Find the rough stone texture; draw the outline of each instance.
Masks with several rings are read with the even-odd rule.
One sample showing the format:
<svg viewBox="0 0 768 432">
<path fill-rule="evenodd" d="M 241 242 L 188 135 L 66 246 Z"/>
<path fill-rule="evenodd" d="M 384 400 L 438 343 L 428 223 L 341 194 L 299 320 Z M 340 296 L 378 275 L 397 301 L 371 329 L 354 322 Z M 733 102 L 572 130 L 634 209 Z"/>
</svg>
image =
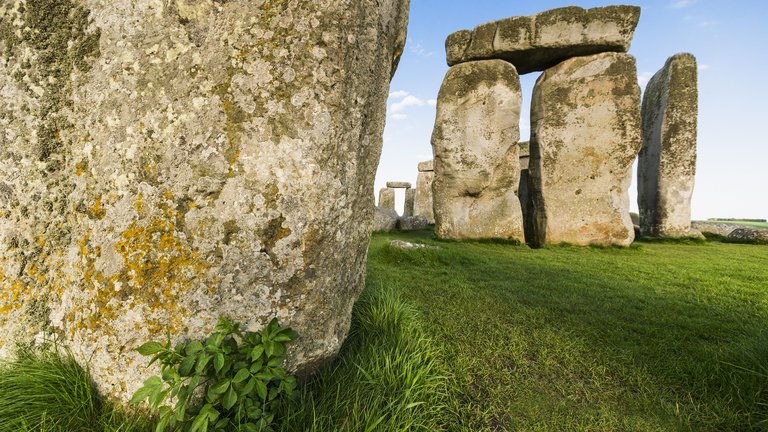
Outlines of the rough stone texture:
<svg viewBox="0 0 768 432">
<path fill-rule="evenodd" d="M 409 189 L 412 187 L 411 183 L 407 182 L 403 182 L 394 181 L 390 182 L 386 183 L 387 188 L 404 189 Z"/>
<path fill-rule="evenodd" d="M 641 9 L 635 6 L 610 6 L 588 9 L 572 6 L 550 10 L 531 16 L 516 16 L 479 25 L 473 31 L 463 30 L 449 35 L 446 41 L 446 49 L 447 61 L 450 66 L 464 62 L 477 60 L 500 59 L 511 62 L 517 69 L 520 74 L 544 70 L 570 58 L 608 52 L 628 52 Z"/>
<path fill-rule="evenodd" d="M 428 222 L 425 216 L 401 216 L 397 221 L 397 229 L 401 231 L 409 231 L 426 229 L 428 226 Z"/>
<path fill-rule="evenodd" d="M 692 221 L 692 228 L 702 233 L 714 234 L 722 236 L 727 236 L 736 229 L 745 228 L 745 225 L 731 224 L 731 223 L 707 221 Z M 762 228 L 753 228 L 760 231 L 768 231 L 768 229 Z"/>
<path fill-rule="evenodd" d="M 652 77 L 644 92 L 641 110 L 644 142 L 638 161 L 638 200 L 642 235 L 665 237 L 701 237 L 701 233 L 691 228 L 691 199 L 693 192 L 696 167 L 697 123 L 698 110 L 697 65 L 694 56 L 687 54 L 678 54 L 669 58 L 663 68 Z"/>
<path fill-rule="evenodd" d="M 159 372 L 134 350 L 147 339 L 163 339 L 167 329 L 175 340 L 200 337 L 210 332 L 221 314 L 243 323 L 245 328 L 257 330 L 275 316 L 302 335 L 290 348 L 290 368 L 307 372 L 335 355 L 348 332 L 352 305 L 364 286 L 365 263 L 373 213 L 372 187 L 381 148 L 389 84 L 405 40 L 408 0 L 171 0 L 0 0 L 0 347 L 0 355 L 8 355 L 16 342 L 29 342 L 37 335 L 54 335 L 81 359 L 88 359 L 99 390 L 117 398 L 127 398 L 148 375 Z"/>
<path fill-rule="evenodd" d="M 638 213 L 630 212 L 630 218 L 633 224 L 635 225 L 639 225 L 640 217 Z"/>
<path fill-rule="evenodd" d="M 418 163 L 418 171 L 421 172 L 433 172 L 434 170 L 434 162 L 433 160 L 429 160 L 427 161 L 423 161 Z"/>
<path fill-rule="evenodd" d="M 443 248 L 436 246 L 417 243 L 406 242 L 401 240 L 391 240 L 389 246 L 394 248 L 410 250 L 417 249 L 438 250 L 442 250 Z"/>
<path fill-rule="evenodd" d="M 395 210 L 395 193 L 394 189 L 390 188 L 382 188 L 379 193 L 378 207 Z"/>
<path fill-rule="evenodd" d="M 535 85 L 531 113 L 532 126 L 530 172 L 533 190 L 535 240 L 536 244 L 564 242 L 581 245 L 595 244 L 629 245 L 634 239 L 633 229 L 629 213 L 628 190 L 631 180 L 631 166 L 642 144 L 640 125 L 640 91 L 637 83 L 635 59 L 627 54 L 605 53 L 597 55 L 570 59 L 544 72 Z"/>
<path fill-rule="evenodd" d="M 405 189 L 404 205 L 403 216 L 414 216 L 414 204 L 416 191 L 413 189 Z"/>
<path fill-rule="evenodd" d="M 727 237 L 728 241 L 738 243 L 763 244 L 768 246 L 768 230 L 763 230 L 743 227 L 733 230 Z"/>
<path fill-rule="evenodd" d="M 519 123 L 521 96 L 519 77 L 511 64 L 498 60 L 489 60 L 461 64 L 450 68 L 439 91 L 436 120 L 432 138 L 435 175 L 433 186 L 436 233 L 439 238 L 460 239 L 500 238 L 524 241 L 522 217 L 520 204 L 516 195 L 520 176 L 518 153 Z"/>
<path fill-rule="evenodd" d="M 389 232 L 395 230 L 397 225 L 398 215 L 394 209 L 383 208 L 377 206 L 374 213 L 373 228 L 373 232 Z"/>
<path fill-rule="evenodd" d="M 433 191 L 434 171 L 423 171 L 418 174 L 416 185 L 414 201 L 414 215 L 419 216 L 425 216 L 427 219 L 429 224 L 434 224 L 435 222 L 433 206 Z"/>
</svg>

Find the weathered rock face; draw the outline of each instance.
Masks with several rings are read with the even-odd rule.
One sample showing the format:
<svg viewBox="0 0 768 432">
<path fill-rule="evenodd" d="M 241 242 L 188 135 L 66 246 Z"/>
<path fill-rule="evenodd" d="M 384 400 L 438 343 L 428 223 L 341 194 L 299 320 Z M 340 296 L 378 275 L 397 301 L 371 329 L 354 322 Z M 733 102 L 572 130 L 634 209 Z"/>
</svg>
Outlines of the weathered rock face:
<svg viewBox="0 0 768 432">
<path fill-rule="evenodd" d="M 397 221 L 397 229 L 401 231 L 409 231 L 426 229 L 428 227 L 428 223 L 426 217 L 422 216 L 401 216 Z"/>
<path fill-rule="evenodd" d="M 392 231 L 397 227 L 398 215 L 394 209 L 383 208 L 377 206 L 374 213 L 373 230 L 375 232 L 387 232 Z"/>
<path fill-rule="evenodd" d="M 605 53 L 587 57 L 579 57 L 568 60 L 544 72 L 534 87 L 531 115 L 532 126 L 530 172 L 533 187 L 534 223 L 536 243 L 608 244 L 627 245 L 635 238 L 629 214 L 628 189 L 631 179 L 631 165 L 642 144 L 640 129 L 640 95 L 634 58 L 626 54 Z"/>
<path fill-rule="evenodd" d="M 627 52 L 640 16 L 640 8 L 635 6 L 611 6 L 594 8 L 586 10 L 579 7 L 572 6 L 547 11 L 531 16 L 517 16 L 482 24 L 472 31 L 464 30 L 449 35 L 446 41 L 447 62 L 450 66 L 468 61 L 494 59 L 501 59 L 513 63 L 520 74 L 544 70 L 572 57 L 590 55 L 605 52 Z"/>
<path fill-rule="evenodd" d="M 89 359 L 92 373 L 102 392 L 121 398 L 129 396 L 149 374 L 156 373 L 135 350 L 144 341 L 163 338 L 168 329 L 175 339 L 198 338 L 210 332 L 221 314 L 257 330 L 275 315 L 302 334 L 290 351 L 291 367 L 309 371 L 336 354 L 348 330 L 352 305 L 363 287 L 365 259 L 374 207 L 371 192 L 380 152 L 389 84 L 405 40 L 408 0 L 176 1 L 134 0 L 46 0 L 29 2 L 0 1 L 0 331 L 2 352 L 7 354 L 15 341 L 30 341 L 37 333 L 54 334 L 82 359 Z"/>
<path fill-rule="evenodd" d="M 386 187 L 388 188 L 382 188 L 379 193 L 378 203 L 378 207 L 395 210 L 395 189 Z"/>
<path fill-rule="evenodd" d="M 697 66 L 695 58 L 689 54 L 678 54 L 668 59 L 665 65 L 649 82 L 644 93 L 641 112 L 642 117 L 644 144 L 638 159 L 638 200 L 641 222 L 641 234 L 663 237 L 682 237 L 701 236 L 701 232 L 691 229 L 691 199 L 693 192 L 696 164 L 698 102 L 697 79 Z"/>
<path fill-rule="evenodd" d="M 701 233 L 705 233 L 718 235 L 723 236 L 728 236 L 730 233 L 739 228 L 744 228 L 740 225 L 719 222 L 699 221 L 692 221 L 691 223 L 692 229 L 696 230 Z"/>
<path fill-rule="evenodd" d="M 533 223 L 534 219 L 533 208 L 534 210 L 531 182 L 529 169 L 530 159 L 530 142 L 527 141 L 518 143 L 519 150 L 520 178 L 517 194 L 519 198 L 524 224 L 524 231 L 526 242 L 534 242 L 535 239 Z"/>
<path fill-rule="evenodd" d="M 386 183 L 387 188 L 392 188 L 409 189 L 412 187 L 411 183 L 407 182 L 393 181 L 391 181 Z"/>
<path fill-rule="evenodd" d="M 432 187 L 434 179 L 434 172 L 430 171 L 426 171 L 418 173 L 414 201 L 414 215 L 421 216 L 425 216 L 430 224 L 434 224 L 433 196 Z"/>
<path fill-rule="evenodd" d="M 743 227 L 733 230 L 727 237 L 728 241 L 738 243 L 757 244 L 768 245 L 768 230 L 757 229 Z"/>
<path fill-rule="evenodd" d="M 403 216 L 413 216 L 414 212 L 415 190 L 410 188 L 405 190 L 404 205 Z"/>
<path fill-rule="evenodd" d="M 433 186 L 436 233 L 438 237 L 448 239 L 503 238 L 524 241 L 520 204 L 516 195 L 520 175 L 518 155 L 519 121 L 521 98 L 519 78 L 513 66 L 500 60 L 464 63 L 450 68 L 439 91 L 436 122 L 432 137 L 435 175 Z"/>
<path fill-rule="evenodd" d="M 417 168 L 419 172 L 433 172 L 434 170 L 434 162 L 433 160 L 429 160 L 427 161 L 423 161 L 418 163 Z"/>
</svg>

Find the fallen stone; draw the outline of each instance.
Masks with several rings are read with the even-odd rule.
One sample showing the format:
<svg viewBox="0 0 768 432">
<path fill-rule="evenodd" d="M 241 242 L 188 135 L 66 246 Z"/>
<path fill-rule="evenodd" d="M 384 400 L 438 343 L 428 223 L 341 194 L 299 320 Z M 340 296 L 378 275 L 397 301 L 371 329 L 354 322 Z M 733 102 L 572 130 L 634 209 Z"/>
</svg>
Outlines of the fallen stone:
<svg viewBox="0 0 768 432">
<path fill-rule="evenodd" d="M 449 66 L 469 61 L 499 59 L 512 63 L 520 74 L 536 71 L 542 71 L 570 58 L 608 52 L 628 52 L 640 14 L 640 8 L 635 6 L 610 6 L 588 9 L 572 6 L 550 10 L 531 16 L 516 16 L 479 25 L 473 31 L 463 30 L 449 35 L 446 41 L 446 53 Z"/>
<path fill-rule="evenodd" d="M 428 222 L 425 216 L 401 216 L 397 221 L 397 229 L 401 231 L 407 231 L 422 230 L 428 228 Z"/>
<path fill-rule="evenodd" d="M 397 226 L 398 216 L 397 212 L 393 209 L 384 208 L 376 206 L 374 214 L 373 227 L 373 232 L 389 232 L 395 230 Z"/>
<path fill-rule="evenodd" d="M 37 334 L 57 334 L 57 340 L 88 366 L 100 394 L 126 401 L 147 377 L 161 370 L 135 349 L 148 340 L 199 340 L 210 333 L 221 315 L 242 323 L 244 330 L 260 330 L 275 316 L 302 335 L 288 346 L 288 368 L 304 375 L 333 359 L 349 331 L 352 307 L 364 286 L 366 256 L 374 210 L 371 193 L 381 149 L 389 85 L 406 39 L 408 0 L 306 1 L 193 1 L 121 0 L 99 1 L 56 0 L 52 1 L 2 2 L 0 24 L 0 198 L 0 260 L 0 356 L 11 355 L 16 343 L 31 343 Z"/>
<path fill-rule="evenodd" d="M 472 239 L 491 238 L 510 239 L 524 242 L 522 213 L 517 195 L 520 174 L 518 148 L 521 95 L 519 77 L 511 64 L 498 60 L 489 60 L 461 64 L 450 68 L 439 91 L 436 120 L 432 138 L 433 153 L 435 157 L 434 202 L 436 233 L 440 239 Z"/>
<path fill-rule="evenodd" d="M 762 230 L 742 227 L 734 230 L 727 236 L 728 242 L 755 244 L 763 244 L 768 245 L 768 230 Z"/>
<path fill-rule="evenodd" d="M 404 207 L 403 216 L 414 216 L 414 203 L 416 190 L 412 189 L 406 189 L 405 194 L 404 203 Z"/>
<path fill-rule="evenodd" d="M 382 188 L 379 193 L 378 207 L 395 210 L 395 192 L 393 188 L 386 187 L 388 188 Z"/>
<path fill-rule="evenodd" d="M 429 161 L 424 161 L 419 163 L 418 166 L 418 171 L 421 172 L 433 172 L 434 170 L 434 161 L 432 160 L 427 160 Z"/>
<path fill-rule="evenodd" d="M 691 198 L 693 193 L 696 163 L 698 99 L 697 82 L 697 66 L 695 58 L 689 54 L 678 54 L 669 58 L 663 68 L 653 76 L 646 87 L 642 104 L 642 116 L 644 144 L 638 158 L 638 198 L 641 232 L 645 236 L 676 238 L 685 237 L 702 237 L 701 233 L 691 228 Z"/>
<path fill-rule="evenodd" d="M 640 125 L 640 95 L 634 58 L 626 54 L 604 53 L 591 56 L 570 59 L 544 72 L 535 85 L 531 113 L 532 129 L 530 170 L 535 212 L 535 242 L 539 244 L 564 242 L 574 244 L 628 245 L 635 239 L 629 212 L 628 190 L 631 180 L 631 166 L 642 144 Z"/>
<path fill-rule="evenodd" d="M 444 248 L 438 246 L 422 244 L 418 243 L 413 243 L 400 240 L 393 240 L 389 242 L 390 247 L 409 250 L 414 249 L 440 250 Z"/>
<path fill-rule="evenodd" d="M 741 228 L 746 228 L 742 225 L 721 222 L 703 221 L 692 221 L 692 227 L 693 229 L 706 234 L 712 234 L 726 237 L 735 230 Z M 755 228 L 758 230 L 768 231 L 768 229 L 760 228 Z"/>
<path fill-rule="evenodd" d="M 434 178 L 434 171 L 423 171 L 418 174 L 415 192 L 414 203 L 414 215 L 419 216 L 425 216 L 427 219 L 429 224 L 435 224 L 433 205 L 433 194 L 432 189 Z"/>
<path fill-rule="evenodd" d="M 386 184 L 387 188 L 392 188 L 399 189 L 397 188 L 404 189 L 409 189 L 412 187 L 411 183 L 407 182 L 387 182 Z"/>
</svg>

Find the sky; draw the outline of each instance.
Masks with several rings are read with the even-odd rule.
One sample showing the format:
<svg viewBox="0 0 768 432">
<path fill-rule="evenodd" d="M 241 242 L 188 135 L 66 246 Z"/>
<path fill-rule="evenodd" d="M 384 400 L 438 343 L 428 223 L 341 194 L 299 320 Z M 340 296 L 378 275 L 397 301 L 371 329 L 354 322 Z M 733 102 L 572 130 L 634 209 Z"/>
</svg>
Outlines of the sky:
<svg viewBox="0 0 768 432">
<path fill-rule="evenodd" d="M 764 131 L 768 121 L 768 27 L 764 24 L 768 11 L 768 0 L 648 0 L 629 3 L 642 7 L 641 15 L 629 53 L 637 59 L 639 83 L 642 89 L 652 75 L 662 67 L 669 56 L 681 52 L 689 52 L 697 57 L 699 69 L 699 116 L 697 173 L 692 205 L 692 218 L 699 220 L 710 218 L 768 218 L 768 140 Z M 435 118 L 435 100 L 446 70 L 444 42 L 447 35 L 459 29 L 471 29 L 482 23 L 516 15 L 530 15 L 553 8 L 574 5 L 586 8 L 618 4 L 610 1 L 546 0 L 540 1 L 498 0 L 412 0 L 406 48 L 391 84 L 383 149 L 375 184 L 375 194 L 389 181 L 409 181 L 416 185 L 417 162 L 433 158 L 430 140 Z M 521 76 L 523 99 L 521 119 L 521 140 L 527 140 L 530 134 L 529 119 L 530 100 L 534 83 L 539 74 L 535 72 Z M 629 192 L 632 211 L 637 211 L 635 174 Z M 403 193 L 400 189 L 396 195 L 398 212 L 402 212 Z"/>
</svg>

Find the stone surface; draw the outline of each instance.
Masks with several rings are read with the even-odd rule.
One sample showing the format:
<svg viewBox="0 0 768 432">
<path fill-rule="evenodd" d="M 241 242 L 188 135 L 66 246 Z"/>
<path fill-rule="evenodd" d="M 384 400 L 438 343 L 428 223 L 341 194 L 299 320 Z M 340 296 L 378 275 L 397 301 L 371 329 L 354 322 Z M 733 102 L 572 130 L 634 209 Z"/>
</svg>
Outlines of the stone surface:
<svg viewBox="0 0 768 432">
<path fill-rule="evenodd" d="M 408 0 L 170 1 L 146 0 L 0 0 L 0 353 L 8 356 L 16 342 L 30 342 L 37 335 L 54 335 L 81 360 L 87 359 L 100 392 L 123 400 L 160 369 L 134 350 L 148 339 L 163 340 L 168 330 L 175 341 L 209 335 L 221 314 L 241 323 L 245 329 L 258 330 L 275 316 L 302 335 L 289 347 L 289 368 L 304 373 L 332 359 L 344 340 L 350 324 L 352 306 L 364 286 L 365 264 L 374 206 L 371 192 L 381 149 L 389 82 L 404 46 Z"/>
<path fill-rule="evenodd" d="M 401 231 L 405 231 L 422 230 L 428 228 L 428 222 L 425 216 L 401 216 L 397 221 L 397 229 Z"/>
<path fill-rule="evenodd" d="M 522 215 L 519 201 L 516 195 L 520 176 L 518 148 L 521 95 L 519 77 L 511 64 L 498 60 L 461 63 L 449 69 L 439 92 L 437 106 L 437 115 L 432 137 L 433 153 L 435 157 L 435 177 L 433 186 L 436 233 L 439 238 L 458 239 L 500 238 L 524 241 Z"/>
<path fill-rule="evenodd" d="M 397 226 L 398 214 L 394 209 L 384 208 L 376 206 L 374 214 L 373 227 L 373 232 L 389 232 L 395 230 Z"/>
<path fill-rule="evenodd" d="M 408 182 L 404 182 L 392 181 L 386 183 L 387 188 L 404 189 L 410 189 L 412 186 L 412 184 Z"/>
<path fill-rule="evenodd" d="M 608 52 L 628 52 L 640 14 L 640 8 L 635 6 L 610 6 L 588 9 L 572 6 L 550 10 L 531 16 L 516 16 L 479 25 L 473 31 L 463 30 L 449 35 L 446 41 L 446 53 L 449 66 L 469 61 L 493 59 L 500 59 L 511 62 L 520 74 L 544 70 L 570 58 Z"/>
<path fill-rule="evenodd" d="M 379 193 L 378 203 L 378 207 L 395 210 L 395 190 L 392 188 L 382 188 Z"/>
<path fill-rule="evenodd" d="M 416 191 L 413 189 L 406 189 L 405 194 L 404 201 L 404 205 L 403 216 L 414 216 L 414 203 Z"/>
<path fill-rule="evenodd" d="M 400 240 L 393 240 L 389 242 L 390 247 L 409 250 L 416 249 L 440 250 L 444 249 L 442 247 L 417 243 L 413 243 Z"/>
<path fill-rule="evenodd" d="M 537 244 L 565 242 L 580 245 L 598 244 L 607 245 L 629 245 L 634 239 L 633 229 L 629 213 L 628 189 L 631 181 L 631 166 L 642 144 L 640 125 L 640 95 L 634 58 L 626 54 L 604 53 L 597 55 L 570 59 L 544 72 L 535 85 L 532 101 L 531 118 L 532 124 L 530 174 L 533 193 L 535 240 Z"/>
<path fill-rule="evenodd" d="M 644 142 L 638 161 L 638 202 L 640 213 L 641 235 L 673 238 L 684 237 L 700 237 L 701 233 L 691 228 L 691 198 L 693 193 L 696 164 L 698 100 L 697 79 L 697 65 L 694 56 L 687 54 L 678 54 L 669 58 L 664 67 L 651 78 L 644 92 L 641 110 Z"/>
<path fill-rule="evenodd" d="M 768 245 L 768 230 L 763 230 L 743 227 L 733 230 L 727 237 L 728 241 L 738 243 L 742 243 L 761 244 Z"/>
<path fill-rule="evenodd" d="M 706 221 L 693 221 L 691 224 L 693 229 L 702 233 L 713 234 L 721 236 L 727 236 L 736 229 L 743 228 L 746 226 L 724 222 Z M 762 228 L 753 228 L 759 231 L 768 231 L 768 229 Z"/>
<path fill-rule="evenodd" d="M 423 161 L 418 164 L 418 171 L 421 172 L 433 172 L 434 170 L 434 162 L 433 160 L 429 160 L 427 161 Z"/>
<path fill-rule="evenodd" d="M 638 213 L 630 212 L 630 218 L 634 226 L 635 225 L 639 225 L 640 217 Z"/>
<path fill-rule="evenodd" d="M 434 172 L 430 171 L 423 171 L 418 174 L 415 192 L 414 203 L 414 215 L 419 216 L 425 216 L 427 219 L 429 224 L 435 224 L 433 205 L 433 190 Z"/>
</svg>

